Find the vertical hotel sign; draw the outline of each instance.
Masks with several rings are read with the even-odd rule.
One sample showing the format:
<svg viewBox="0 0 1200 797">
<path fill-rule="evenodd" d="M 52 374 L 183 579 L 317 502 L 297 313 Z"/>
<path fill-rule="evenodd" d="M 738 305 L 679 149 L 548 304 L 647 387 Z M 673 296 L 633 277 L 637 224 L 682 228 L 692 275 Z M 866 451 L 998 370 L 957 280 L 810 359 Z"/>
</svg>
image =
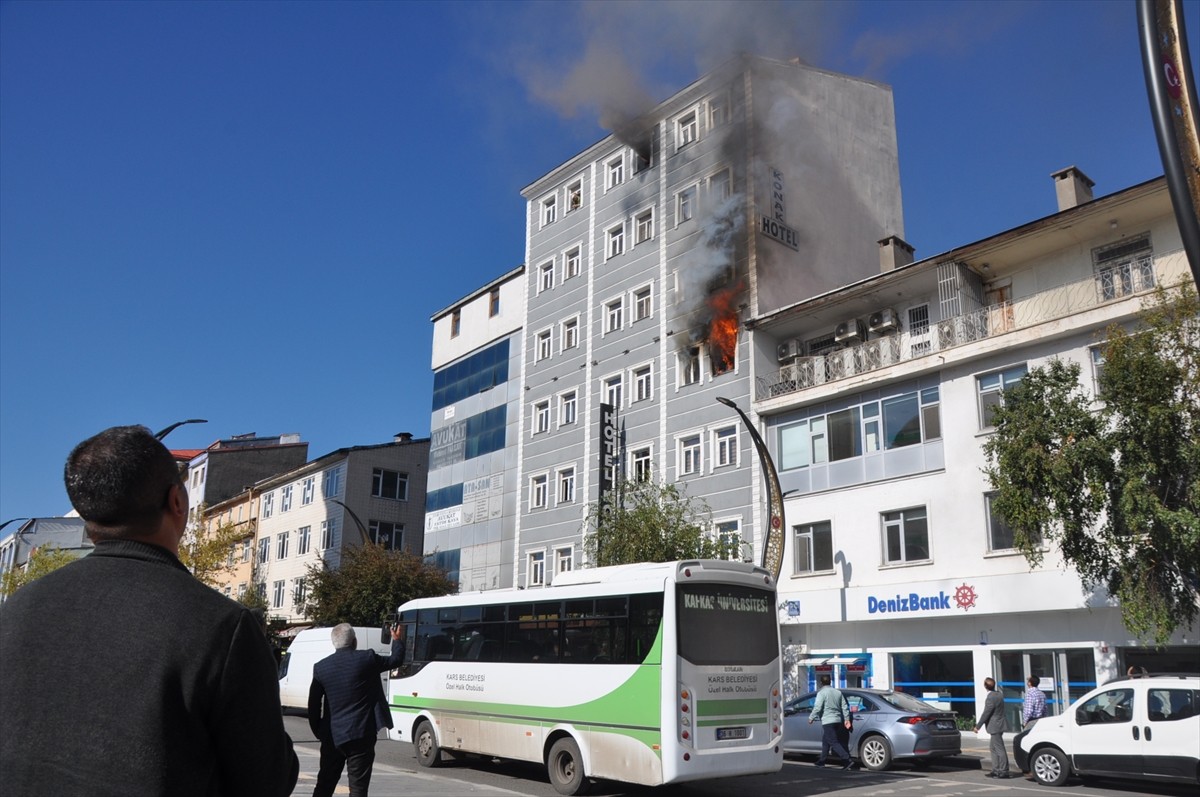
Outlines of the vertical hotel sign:
<svg viewBox="0 0 1200 797">
<path fill-rule="evenodd" d="M 771 177 L 770 181 L 771 193 L 771 214 L 760 214 L 759 229 L 762 234 L 798 252 L 798 233 L 786 224 L 786 212 L 784 196 L 784 174 L 777 169 L 771 167 Z"/>
<path fill-rule="evenodd" d="M 605 507 L 606 498 L 613 489 L 613 476 L 618 457 L 618 437 L 617 418 L 615 408 L 612 404 L 600 403 L 599 492 L 598 498 L 602 511 Z"/>
</svg>

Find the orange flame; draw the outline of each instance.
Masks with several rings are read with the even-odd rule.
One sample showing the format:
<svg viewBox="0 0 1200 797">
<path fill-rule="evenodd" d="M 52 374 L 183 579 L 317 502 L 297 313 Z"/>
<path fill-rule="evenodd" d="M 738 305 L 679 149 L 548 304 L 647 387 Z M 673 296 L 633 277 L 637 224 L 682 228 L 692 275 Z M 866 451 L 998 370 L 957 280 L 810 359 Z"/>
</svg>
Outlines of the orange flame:
<svg viewBox="0 0 1200 797">
<path fill-rule="evenodd" d="M 707 299 L 713 313 L 708 332 L 709 351 L 714 375 L 722 374 L 732 369 L 735 364 L 739 322 L 736 301 L 741 288 L 740 284 L 719 290 Z"/>
</svg>

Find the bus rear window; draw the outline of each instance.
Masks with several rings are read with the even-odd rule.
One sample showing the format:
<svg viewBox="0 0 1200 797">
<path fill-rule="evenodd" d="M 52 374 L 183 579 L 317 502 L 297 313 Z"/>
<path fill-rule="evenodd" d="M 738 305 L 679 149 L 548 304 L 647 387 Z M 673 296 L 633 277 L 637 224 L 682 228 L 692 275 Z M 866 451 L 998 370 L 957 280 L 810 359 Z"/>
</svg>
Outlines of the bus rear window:
<svg viewBox="0 0 1200 797">
<path fill-rule="evenodd" d="M 780 656 L 773 591 L 738 585 L 695 583 L 677 585 L 678 647 L 679 655 L 695 665 L 759 665 L 769 663 Z"/>
</svg>

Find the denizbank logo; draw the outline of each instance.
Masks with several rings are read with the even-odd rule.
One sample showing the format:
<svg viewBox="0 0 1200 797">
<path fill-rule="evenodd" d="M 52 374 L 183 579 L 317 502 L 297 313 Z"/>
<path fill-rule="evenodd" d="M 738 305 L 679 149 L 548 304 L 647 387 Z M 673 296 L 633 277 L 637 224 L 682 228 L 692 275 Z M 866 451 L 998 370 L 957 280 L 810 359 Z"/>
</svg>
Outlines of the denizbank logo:
<svg viewBox="0 0 1200 797">
<path fill-rule="evenodd" d="M 957 608 L 961 608 L 965 611 L 975 606 L 977 594 L 973 588 L 965 584 L 957 588 L 953 596 L 941 590 L 934 594 L 921 594 L 914 592 L 904 595 L 896 595 L 892 597 L 867 596 L 867 614 L 899 614 L 917 612 L 950 610 L 952 597 Z"/>
</svg>

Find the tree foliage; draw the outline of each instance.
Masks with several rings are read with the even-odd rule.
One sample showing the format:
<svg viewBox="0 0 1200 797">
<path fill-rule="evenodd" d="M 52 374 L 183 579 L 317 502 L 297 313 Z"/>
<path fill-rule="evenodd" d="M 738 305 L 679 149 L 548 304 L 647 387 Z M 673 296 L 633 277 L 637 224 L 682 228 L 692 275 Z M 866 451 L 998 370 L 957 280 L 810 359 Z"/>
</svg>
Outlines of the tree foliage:
<svg viewBox="0 0 1200 797">
<path fill-rule="evenodd" d="M 1155 301 L 1144 310 L 1135 328 L 1110 327 L 1102 350 L 1104 364 L 1098 380 L 1098 403 L 1079 387 L 1080 365 L 1055 360 L 1028 373 L 1005 397 L 995 416 L 996 433 L 984 446 L 988 464 L 985 471 L 998 493 L 993 508 L 1014 531 L 1016 543 L 1033 566 L 1041 563 L 1043 542 L 1056 545 L 1090 590 L 1100 584 L 1119 601 L 1126 627 L 1138 637 L 1165 644 L 1177 628 L 1190 626 L 1198 616 L 1197 590 L 1200 580 L 1200 303 L 1190 284 L 1168 292 L 1160 288 Z"/>
<path fill-rule="evenodd" d="M 600 566 L 646 562 L 663 562 L 684 559 L 729 559 L 737 555 L 737 543 L 727 544 L 711 536 L 711 509 L 703 499 L 687 495 L 684 486 L 646 480 L 619 482 L 605 504 L 594 502 L 588 506 L 584 544 L 589 560 Z"/>
<path fill-rule="evenodd" d="M 15 567 L 5 572 L 0 583 L 0 594 L 7 598 L 22 586 L 35 580 L 76 560 L 77 556 L 72 552 L 60 549 L 52 545 L 45 545 L 35 548 L 31 553 L 24 568 Z"/>
<path fill-rule="evenodd" d="M 304 606 L 304 614 L 318 625 L 325 626 L 345 622 L 360 626 L 377 626 L 401 604 L 413 598 L 445 595 L 454 592 L 458 586 L 443 570 L 425 562 L 422 558 L 406 551 L 393 551 L 373 544 L 347 548 L 343 553 L 340 566 L 336 570 L 330 569 L 324 563 L 309 566 L 307 573 L 308 594 Z"/>
<path fill-rule="evenodd" d="M 211 528 L 207 527 L 202 520 L 204 514 L 202 506 L 195 514 L 196 520 L 189 527 L 179 547 L 179 559 L 198 580 L 214 588 L 220 585 L 223 577 L 231 573 L 234 567 L 230 554 L 234 547 L 250 534 L 246 527 L 230 523 L 221 524 Z"/>
</svg>

